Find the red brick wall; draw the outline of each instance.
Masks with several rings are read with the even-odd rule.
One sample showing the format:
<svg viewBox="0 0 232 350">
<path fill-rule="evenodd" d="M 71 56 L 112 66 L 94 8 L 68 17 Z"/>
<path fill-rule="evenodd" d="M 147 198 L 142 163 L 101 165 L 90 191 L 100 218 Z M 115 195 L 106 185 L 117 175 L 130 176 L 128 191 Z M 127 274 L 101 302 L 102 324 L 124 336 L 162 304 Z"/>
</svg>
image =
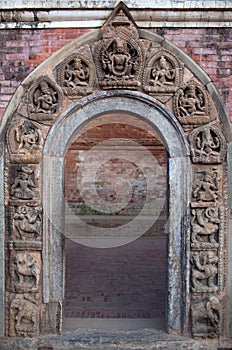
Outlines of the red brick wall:
<svg viewBox="0 0 232 350">
<path fill-rule="evenodd" d="M 89 31 L 88 29 L 76 29 L 46 29 L 42 30 L 32 29 L 28 30 L 24 29 L 0 30 L 0 121 L 8 103 L 15 91 L 17 87 L 27 75 L 43 61 L 55 52 L 67 44 Z M 230 117 L 232 118 L 232 76 L 231 72 L 232 68 L 232 28 L 212 28 L 184 29 L 181 28 L 173 29 L 166 28 L 153 31 L 171 41 L 178 47 L 188 54 L 212 79 L 222 97 Z"/>
</svg>

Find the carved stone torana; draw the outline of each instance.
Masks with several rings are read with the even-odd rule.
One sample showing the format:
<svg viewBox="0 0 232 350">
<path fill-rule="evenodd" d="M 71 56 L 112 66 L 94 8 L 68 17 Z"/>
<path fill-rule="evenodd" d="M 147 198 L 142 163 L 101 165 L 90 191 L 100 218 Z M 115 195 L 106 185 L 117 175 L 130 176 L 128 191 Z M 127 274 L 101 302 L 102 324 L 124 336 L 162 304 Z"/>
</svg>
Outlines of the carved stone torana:
<svg viewBox="0 0 232 350">
<path fill-rule="evenodd" d="M 24 294 L 16 294 L 13 298 L 10 304 L 10 310 L 9 333 L 10 336 L 24 336 L 28 337 L 37 336 L 39 333 L 39 295 L 32 293 L 26 293 Z"/>
<path fill-rule="evenodd" d="M 210 248 L 219 246 L 219 235 L 221 219 L 220 220 L 221 212 L 220 208 L 208 207 L 210 208 L 198 208 L 192 209 L 191 214 L 192 214 L 191 225 L 192 230 L 191 231 L 191 244 L 192 248 Z"/>
<path fill-rule="evenodd" d="M 142 46 L 140 42 L 137 28 L 133 21 L 130 21 L 125 9 L 120 9 L 105 25 L 103 28 L 103 39 L 96 43 L 93 47 L 93 54 L 100 86 L 104 89 L 124 88 L 131 89 L 138 89 L 141 84 L 141 76 L 144 63 L 144 56 Z M 145 40 L 143 44 L 146 46 Z"/>
<path fill-rule="evenodd" d="M 176 57 L 167 51 L 162 50 L 157 53 L 150 59 L 145 67 L 144 72 L 144 76 L 143 80 L 144 90 L 149 93 L 152 93 L 156 98 L 162 102 L 165 102 L 176 92 L 182 81 L 183 75 L 183 67 Z"/>
<path fill-rule="evenodd" d="M 194 298 L 192 302 L 191 312 L 192 320 L 192 332 L 194 337 L 207 338 L 205 337 L 213 338 L 221 336 L 221 309 L 222 309 L 220 300 L 215 296 L 208 296 L 203 299 L 199 298 Z"/>
<path fill-rule="evenodd" d="M 199 168 L 195 168 L 193 186 L 192 196 L 193 200 L 191 204 L 192 207 L 207 207 L 216 206 L 216 204 L 222 197 L 222 173 L 221 168 L 217 167 L 203 167 Z"/>
<path fill-rule="evenodd" d="M 205 90 L 200 84 L 194 81 L 190 81 L 189 83 L 185 85 L 177 91 L 174 97 L 174 110 L 177 117 L 182 125 L 186 127 L 195 127 L 204 124 L 208 123 L 210 120 L 210 116 L 209 99 Z"/>
<path fill-rule="evenodd" d="M 62 95 L 60 91 L 54 82 L 49 78 L 44 76 L 34 83 L 30 89 L 29 93 L 28 116 L 31 119 L 42 122 L 45 121 L 54 120 L 58 114 L 59 110 L 60 110 L 61 104 Z"/>
<path fill-rule="evenodd" d="M 198 252 L 193 253 L 191 261 L 192 263 L 192 292 L 218 292 L 218 277 L 217 279 L 218 271 L 218 261 L 219 259 L 215 251 L 204 251 Z"/>
<path fill-rule="evenodd" d="M 31 200 L 37 200 L 39 196 L 39 192 L 37 186 L 36 187 L 35 174 L 35 166 L 31 165 L 24 165 L 20 167 L 15 169 L 14 170 L 14 177 L 12 173 L 13 182 L 10 188 L 10 194 L 12 199 L 17 199 L 26 201 Z"/>
<path fill-rule="evenodd" d="M 23 240 L 40 240 L 41 238 L 42 213 L 42 211 L 41 207 L 30 207 L 26 205 L 22 205 L 22 206 L 15 207 L 14 213 L 11 213 L 13 220 L 11 238 Z"/>
<path fill-rule="evenodd" d="M 11 286 L 12 290 L 18 293 L 31 292 L 37 292 L 39 288 L 40 270 L 40 266 L 38 258 L 28 253 L 22 252 L 13 255 L 11 259 Z"/>
<path fill-rule="evenodd" d="M 42 133 L 39 127 L 34 123 L 26 119 L 16 123 L 10 130 L 8 136 L 8 144 L 12 161 L 17 162 L 25 163 L 32 162 L 38 162 L 40 158 L 43 142 L 43 138 Z"/>
<path fill-rule="evenodd" d="M 212 126 L 208 126 L 204 127 L 201 127 L 193 131 L 189 136 L 190 146 L 193 163 L 209 163 L 214 164 L 221 163 L 224 161 L 226 149 L 226 143 L 224 138 L 221 132 L 216 128 Z"/>
<path fill-rule="evenodd" d="M 77 53 L 67 58 L 65 61 L 61 63 L 57 69 L 57 77 L 59 85 L 61 86 L 65 94 L 70 98 L 77 98 L 89 94 L 93 91 L 94 75 L 94 71 L 93 64 L 87 56 Z"/>
</svg>

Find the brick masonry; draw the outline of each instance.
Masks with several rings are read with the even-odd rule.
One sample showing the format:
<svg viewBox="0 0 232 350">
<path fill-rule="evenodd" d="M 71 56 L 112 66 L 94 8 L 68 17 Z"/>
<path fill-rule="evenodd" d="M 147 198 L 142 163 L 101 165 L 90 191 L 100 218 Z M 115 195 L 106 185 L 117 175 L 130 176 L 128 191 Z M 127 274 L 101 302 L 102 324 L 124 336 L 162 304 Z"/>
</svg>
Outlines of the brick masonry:
<svg viewBox="0 0 232 350">
<path fill-rule="evenodd" d="M 0 30 L 0 37 L 0 119 L 1 119 L 8 104 L 17 87 L 19 86 L 23 79 L 41 63 L 55 52 L 72 41 L 91 30 L 86 28 L 62 28 L 60 29 L 22 29 Z M 151 30 L 169 40 L 191 57 L 210 77 L 215 84 L 222 98 L 228 113 L 232 120 L 232 56 L 232 28 L 194 28 L 190 29 L 182 28 L 163 28 L 161 29 L 153 29 Z"/>
</svg>

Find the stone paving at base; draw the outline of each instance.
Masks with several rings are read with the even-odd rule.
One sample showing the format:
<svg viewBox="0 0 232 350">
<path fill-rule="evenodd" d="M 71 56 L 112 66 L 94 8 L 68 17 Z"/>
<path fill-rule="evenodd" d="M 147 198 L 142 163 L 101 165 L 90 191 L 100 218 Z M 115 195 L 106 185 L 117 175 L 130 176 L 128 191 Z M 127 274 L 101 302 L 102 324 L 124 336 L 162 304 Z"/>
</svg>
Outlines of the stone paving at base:
<svg viewBox="0 0 232 350">
<path fill-rule="evenodd" d="M 40 337 L 32 339 L 0 338 L 0 349 L 3 350 L 157 350 L 209 350 L 232 350 L 232 341 L 228 339 L 224 339 L 219 341 L 213 341 L 193 340 L 188 338 L 177 336 L 172 336 L 160 331 L 147 329 L 133 330 L 135 331 L 118 330 L 108 331 L 83 329 L 81 330 L 74 330 L 71 332 L 66 332 L 61 336 Z"/>
</svg>

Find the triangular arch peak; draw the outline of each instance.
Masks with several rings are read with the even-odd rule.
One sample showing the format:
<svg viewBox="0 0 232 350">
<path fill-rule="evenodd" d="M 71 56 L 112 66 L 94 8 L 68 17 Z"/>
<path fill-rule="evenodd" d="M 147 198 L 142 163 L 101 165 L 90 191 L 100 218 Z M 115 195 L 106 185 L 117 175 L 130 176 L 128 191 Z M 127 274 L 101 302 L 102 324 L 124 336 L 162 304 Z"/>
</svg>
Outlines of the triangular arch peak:
<svg viewBox="0 0 232 350">
<path fill-rule="evenodd" d="M 5 114 L 1 130 L 1 182 L 5 186 L 0 188 L 1 203 L 5 202 L 5 211 L 1 208 L 0 226 L 3 233 L 0 239 L 0 246 L 8 248 L 0 250 L 0 260 L 6 262 L 0 268 L 0 278 L 7 271 L 9 279 L 5 285 L 3 277 L 0 283 L 0 295 L 4 295 L 1 305 L 0 326 L 2 335 L 13 336 L 36 336 L 47 333 L 56 334 L 62 332 L 62 308 L 64 284 L 62 233 L 64 228 L 63 217 L 63 174 L 65 153 L 76 132 L 90 120 L 106 114 L 128 113 L 147 122 L 157 131 L 168 153 L 169 211 L 168 311 L 167 328 L 169 333 L 205 338 L 217 338 L 225 334 L 225 324 L 230 322 L 226 312 L 228 243 L 227 234 L 227 142 L 231 141 L 230 123 L 217 91 L 208 76 L 188 57 L 171 43 L 159 36 L 138 28 L 127 7 L 121 1 L 100 29 L 92 32 L 75 41 L 52 56 L 27 77 L 18 89 Z M 26 279 L 20 269 L 20 260 L 26 265 L 28 275 Z"/>
</svg>

